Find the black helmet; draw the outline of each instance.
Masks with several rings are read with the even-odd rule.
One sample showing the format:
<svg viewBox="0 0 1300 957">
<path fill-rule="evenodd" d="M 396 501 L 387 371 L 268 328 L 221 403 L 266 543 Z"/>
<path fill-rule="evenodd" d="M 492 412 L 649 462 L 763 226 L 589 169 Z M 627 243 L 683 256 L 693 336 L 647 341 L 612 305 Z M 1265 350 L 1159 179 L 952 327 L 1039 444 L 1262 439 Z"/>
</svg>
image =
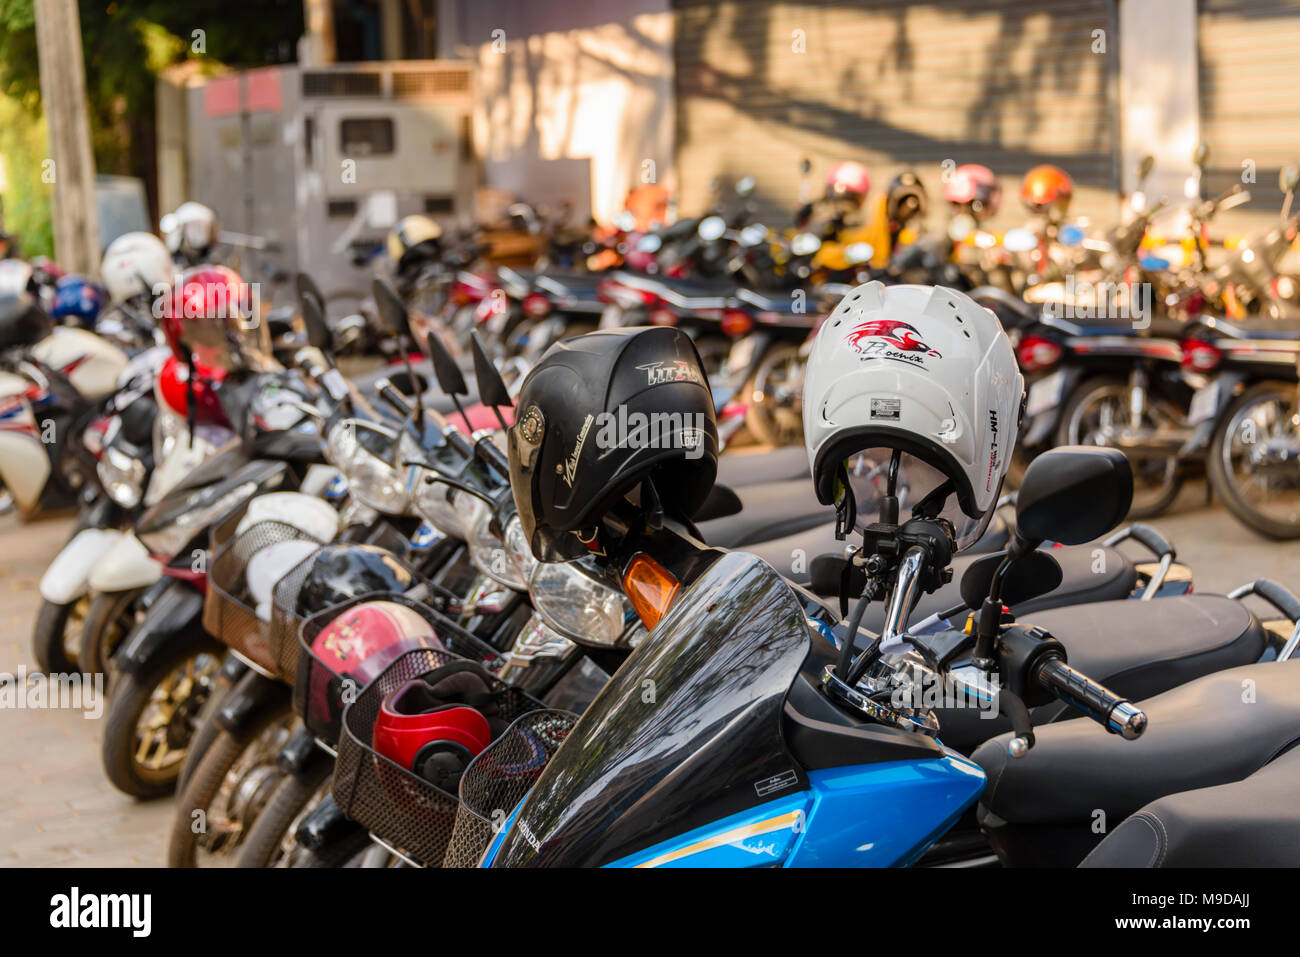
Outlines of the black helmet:
<svg viewBox="0 0 1300 957">
<path fill-rule="evenodd" d="M 0 293 L 0 348 L 20 347 L 33 345 L 50 335 L 54 324 L 34 297 L 25 291 L 19 292 Z"/>
<path fill-rule="evenodd" d="M 688 521 L 703 503 L 714 483 L 717 469 L 718 439 L 712 395 L 691 338 L 675 327 L 645 327 L 596 332 L 561 341 L 549 349 L 526 379 L 517 399 L 517 421 L 508 434 L 511 482 L 521 524 L 535 556 L 544 561 L 568 561 L 590 553 L 575 533 L 591 529 L 617 501 L 649 477 L 667 516 Z"/>
<path fill-rule="evenodd" d="M 923 185 L 917 175 L 911 171 L 904 171 L 893 178 L 888 186 L 886 213 L 890 223 L 900 228 L 917 216 L 924 216 L 927 206 L 927 196 Z"/>
<path fill-rule="evenodd" d="M 402 594 L 414 585 L 414 577 L 409 567 L 392 553 L 376 546 L 356 544 L 332 544 L 321 547 L 316 553 L 299 590 L 297 598 L 298 614 L 303 617 L 353 598 L 375 593 Z"/>
</svg>

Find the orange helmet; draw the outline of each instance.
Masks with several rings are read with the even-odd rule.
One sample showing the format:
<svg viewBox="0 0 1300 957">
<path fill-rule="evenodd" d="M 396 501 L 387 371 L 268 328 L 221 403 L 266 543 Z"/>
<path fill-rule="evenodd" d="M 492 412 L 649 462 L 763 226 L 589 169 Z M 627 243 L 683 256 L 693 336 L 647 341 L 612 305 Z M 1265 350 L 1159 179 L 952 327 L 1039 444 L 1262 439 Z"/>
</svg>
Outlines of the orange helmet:
<svg viewBox="0 0 1300 957">
<path fill-rule="evenodd" d="M 1022 201 L 1034 212 L 1043 212 L 1054 206 L 1063 213 L 1068 205 L 1073 193 L 1073 184 L 1069 175 L 1058 167 L 1051 165 L 1040 165 L 1030 170 L 1022 180 L 1021 195 Z"/>
</svg>

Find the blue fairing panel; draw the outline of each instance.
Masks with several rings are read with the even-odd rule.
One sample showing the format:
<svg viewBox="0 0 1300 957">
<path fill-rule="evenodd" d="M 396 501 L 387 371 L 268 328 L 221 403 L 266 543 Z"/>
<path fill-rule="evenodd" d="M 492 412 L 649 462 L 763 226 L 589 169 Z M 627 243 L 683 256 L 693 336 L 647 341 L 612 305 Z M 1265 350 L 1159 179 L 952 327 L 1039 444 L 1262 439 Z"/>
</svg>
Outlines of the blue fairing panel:
<svg viewBox="0 0 1300 957">
<path fill-rule="evenodd" d="M 868 867 L 910 865 L 976 801 L 985 786 L 985 774 L 976 764 L 952 752 L 940 759 L 894 762 L 814 771 L 809 774 L 815 798 L 805 829 L 785 866 L 814 867 Z"/>
</svg>

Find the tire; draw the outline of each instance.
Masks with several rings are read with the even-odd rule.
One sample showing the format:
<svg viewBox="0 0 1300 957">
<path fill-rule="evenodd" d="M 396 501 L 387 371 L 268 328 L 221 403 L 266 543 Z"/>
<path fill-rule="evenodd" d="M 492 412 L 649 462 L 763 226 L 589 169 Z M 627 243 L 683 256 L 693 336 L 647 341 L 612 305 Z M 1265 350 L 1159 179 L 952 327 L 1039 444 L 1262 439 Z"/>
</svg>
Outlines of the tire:
<svg viewBox="0 0 1300 957">
<path fill-rule="evenodd" d="M 1176 456 L 1171 456 L 1165 464 L 1163 473 L 1156 481 L 1145 486 L 1139 485 L 1139 469 L 1134 466 L 1134 503 L 1127 516 L 1131 520 L 1149 519 L 1160 515 L 1172 505 L 1182 488 L 1184 476 Z M 1084 405 L 1097 399 L 1102 393 L 1119 391 L 1127 393 L 1129 387 L 1125 380 L 1111 376 L 1099 376 L 1084 381 L 1073 392 L 1063 408 L 1055 437 L 1057 446 L 1097 444 L 1088 441 L 1078 430 L 1074 420 Z"/>
<path fill-rule="evenodd" d="M 216 717 L 233 685 L 219 671 L 214 677 L 211 689 L 202 707 L 198 712 L 195 719 L 195 729 L 180 768 L 176 783 L 176 793 L 182 793 L 199 762 L 217 737 L 221 729 Z"/>
<path fill-rule="evenodd" d="M 89 600 L 84 597 L 68 604 L 57 604 L 43 600 L 34 628 L 32 647 L 33 655 L 42 672 L 49 674 L 67 674 L 78 671 L 77 661 L 68 646 L 75 643 L 76 639 L 68 640 L 69 629 L 80 627 L 80 619 Z"/>
<path fill-rule="evenodd" d="M 176 815 L 167 854 L 167 865 L 171 867 L 201 867 L 199 851 L 204 847 L 227 866 L 234 864 L 243 840 L 283 776 L 273 760 L 287 736 L 294 715 L 287 699 L 281 707 L 268 709 L 235 734 L 222 728 L 197 765 L 177 803 Z M 203 846 L 193 826 L 195 812 L 200 810 L 204 815 L 210 842 Z M 240 778 L 237 786 L 241 794 L 223 796 L 222 788 L 234 784 L 229 779 L 237 774 Z M 240 797 L 239 804 L 235 809 L 221 805 L 227 797 Z M 240 763 L 250 762 L 241 772 Z"/>
<path fill-rule="evenodd" d="M 162 796 L 174 791 L 182 760 L 193 733 L 193 720 L 204 703 L 225 648 L 206 636 L 201 642 L 173 650 L 142 673 L 124 673 L 118 675 L 107 713 L 101 754 L 105 774 L 114 787 L 130 796 L 146 799 Z M 161 727 L 167 748 L 163 755 L 167 760 L 152 768 L 137 761 L 137 727 L 158 691 L 177 671 L 193 663 L 185 675 L 193 686 L 173 704 L 173 710 Z"/>
<path fill-rule="evenodd" d="M 289 865 L 283 852 L 287 840 L 292 840 L 304 811 L 315 804 L 322 786 L 327 786 L 332 778 L 333 762 L 316 760 L 304 775 L 290 774 L 285 776 L 248 833 L 236 865 L 242 868 L 260 868 Z M 299 857 L 310 852 L 302 851 Z"/>
<path fill-rule="evenodd" d="M 143 588 L 123 591 L 97 594 L 91 601 L 81 633 L 77 661 L 83 672 L 104 674 L 106 685 L 110 685 L 115 671 L 111 658 L 117 646 L 129 631 L 134 617 L 134 604 L 143 592 Z"/>
<path fill-rule="evenodd" d="M 1229 473 L 1228 459 L 1231 454 L 1232 433 L 1236 431 L 1238 417 L 1251 406 L 1275 397 L 1291 402 L 1296 392 L 1296 385 L 1279 383 L 1263 383 L 1249 389 L 1231 403 L 1223 414 L 1210 443 L 1208 470 L 1208 477 L 1212 490 L 1235 517 L 1248 527 L 1269 538 L 1280 540 L 1300 539 L 1300 508 L 1290 521 L 1263 513 L 1243 495 L 1241 487 L 1235 477 Z"/>
<path fill-rule="evenodd" d="M 801 443 L 803 435 L 801 411 L 802 407 L 802 390 L 797 393 L 793 407 L 784 403 L 777 403 L 771 393 L 772 378 L 786 363 L 800 361 L 799 346 L 783 343 L 771 348 L 760 362 L 747 388 L 749 395 L 746 405 L 745 425 L 759 442 L 774 447 Z M 762 398 L 754 400 L 761 392 Z"/>
</svg>

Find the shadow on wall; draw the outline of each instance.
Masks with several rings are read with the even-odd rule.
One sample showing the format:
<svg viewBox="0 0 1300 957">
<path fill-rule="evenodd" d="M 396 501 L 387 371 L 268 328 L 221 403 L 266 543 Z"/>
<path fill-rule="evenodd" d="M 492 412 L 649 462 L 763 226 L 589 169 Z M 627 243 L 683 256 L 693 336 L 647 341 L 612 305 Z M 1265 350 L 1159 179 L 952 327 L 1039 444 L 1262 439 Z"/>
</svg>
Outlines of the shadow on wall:
<svg viewBox="0 0 1300 957">
<path fill-rule="evenodd" d="M 680 0 L 677 45 L 678 154 L 683 210 L 704 205 L 709 178 L 721 170 L 777 180 L 766 193 L 784 211 L 795 205 L 799 157 L 809 156 L 819 170 L 840 159 L 859 159 L 876 172 L 913 166 L 935 196 L 943 161 L 984 163 L 1008 178 L 1003 187 L 1013 187 L 1026 169 L 1048 161 L 1067 168 L 1080 186 L 1110 193 L 1117 189 L 1118 118 L 1116 108 L 1095 109 L 1094 104 L 1108 99 L 1118 64 L 1118 37 L 1103 35 L 1104 53 L 1096 53 L 1093 29 L 1112 30 L 1115 5 L 1109 0 L 1069 4 L 1001 4 L 936 0 L 922 5 L 871 2 L 845 7 L 752 0 Z M 794 52 L 801 36 L 805 52 Z"/>
<path fill-rule="evenodd" d="M 518 193 L 521 198 L 553 208 L 566 200 L 573 204 L 573 221 L 593 213 L 606 221 L 621 208 L 627 191 L 643 182 L 660 182 L 672 159 L 672 117 L 671 94 L 672 19 L 667 0 L 615 0 L 596 9 L 572 9 L 567 5 L 493 4 L 491 10 L 459 8 L 463 18 L 457 31 L 459 55 L 477 61 L 475 135 L 486 184 Z"/>
</svg>

